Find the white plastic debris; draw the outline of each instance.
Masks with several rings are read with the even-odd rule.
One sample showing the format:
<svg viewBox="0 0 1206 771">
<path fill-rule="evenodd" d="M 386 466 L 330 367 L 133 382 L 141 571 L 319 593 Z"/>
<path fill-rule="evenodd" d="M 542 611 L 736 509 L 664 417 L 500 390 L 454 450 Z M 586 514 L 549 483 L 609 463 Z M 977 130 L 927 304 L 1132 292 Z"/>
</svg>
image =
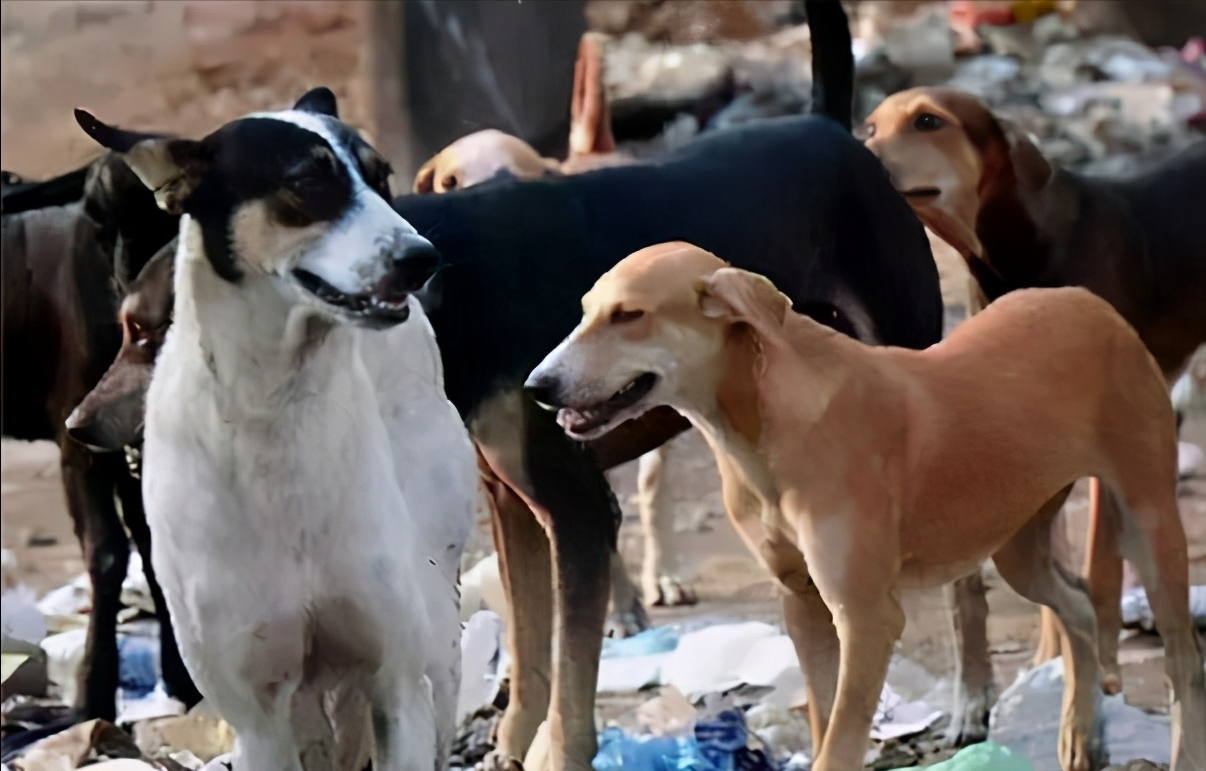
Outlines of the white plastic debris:
<svg viewBox="0 0 1206 771">
<path fill-rule="evenodd" d="M 457 725 L 461 725 L 466 718 L 482 707 L 492 703 L 497 696 L 503 672 L 500 668 L 503 658 L 502 642 L 503 622 L 497 614 L 489 610 L 480 610 L 472 615 L 463 628 L 461 639 L 462 671 L 457 710 Z"/>
<path fill-rule="evenodd" d="M 10 588 L 6 588 L 0 596 L 3 612 L 0 616 L 0 625 L 4 636 L 36 645 L 46 636 L 48 629 L 45 617 L 37 607 L 35 590 L 25 585 L 20 584 Z"/>
<path fill-rule="evenodd" d="M 1183 479 L 1194 476 L 1206 469 L 1206 455 L 1201 448 L 1194 444 L 1186 442 L 1178 442 L 1178 476 Z"/>
<path fill-rule="evenodd" d="M 77 674 L 84 658 L 87 635 L 87 628 L 78 628 L 47 637 L 40 642 L 47 655 L 47 669 L 50 680 L 56 687 L 56 693 L 63 702 L 70 704 L 75 703 L 77 687 Z"/>
<path fill-rule="evenodd" d="M 907 701 L 885 683 L 880 698 L 872 728 L 871 737 L 879 742 L 917 734 L 923 732 L 941 718 L 943 713 L 923 701 Z"/>
<path fill-rule="evenodd" d="M 461 602 L 461 617 L 463 622 L 468 621 L 477 611 L 485 609 L 490 610 L 502 617 L 507 616 L 507 604 L 505 591 L 501 580 L 497 553 L 492 553 L 481 560 L 471 568 L 463 573 L 460 580 Z"/>
<path fill-rule="evenodd" d="M 747 622 L 734 624 L 722 624 L 708 627 L 682 635 L 677 647 L 662 667 L 662 682 L 676 687 L 689 699 L 695 700 L 707 694 L 723 692 L 746 683 L 738 673 L 755 643 L 760 640 L 780 635 L 774 626 L 758 622 Z"/>
<path fill-rule="evenodd" d="M 1122 621 L 1124 625 L 1138 625 L 1149 632 L 1155 629 L 1155 619 L 1144 588 L 1140 586 L 1126 590 L 1122 598 Z M 1200 628 L 1206 628 L 1206 585 L 1191 586 L 1189 600 L 1190 612 L 1196 626 Z"/>
</svg>

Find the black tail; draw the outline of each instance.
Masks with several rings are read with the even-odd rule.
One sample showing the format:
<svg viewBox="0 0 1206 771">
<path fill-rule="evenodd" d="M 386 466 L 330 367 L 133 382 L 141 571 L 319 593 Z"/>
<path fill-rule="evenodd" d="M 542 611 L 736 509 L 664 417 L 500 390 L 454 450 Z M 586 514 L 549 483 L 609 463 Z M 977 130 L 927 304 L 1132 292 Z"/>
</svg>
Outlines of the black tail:
<svg viewBox="0 0 1206 771">
<path fill-rule="evenodd" d="M 812 51 L 812 114 L 828 116 L 848 130 L 852 128 L 854 69 L 851 37 L 848 18 L 839 0 L 804 0 L 804 7 L 810 32 Z"/>
<path fill-rule="evenodd" d="M 6 180 L 0 199 L 0 211 L 7 214 L 71 204 L 84 198 L 84 185 L 92 163 L 79 169 L 48 180 L 35 182 L 11 180 L 16 184 L 10 184 Z M 12 172 L 3 172 L 7 175 Z"/>
</svg>

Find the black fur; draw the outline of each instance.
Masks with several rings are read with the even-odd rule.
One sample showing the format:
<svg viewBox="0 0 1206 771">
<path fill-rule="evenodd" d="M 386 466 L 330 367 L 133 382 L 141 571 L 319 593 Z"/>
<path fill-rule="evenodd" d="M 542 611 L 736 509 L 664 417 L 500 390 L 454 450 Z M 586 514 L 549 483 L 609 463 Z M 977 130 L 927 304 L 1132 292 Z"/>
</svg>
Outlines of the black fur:
<svg viewBox="0 0 1206 771">
<path fill-rule="evenodd" d="M 864 307 L 883 343 L 921 349 L 941 339 L 942 310 L 936 271 L 923 228 L 888 181 L 879 161 L 834 121 L 812 116 L 770 120 L 702 137 L 673 156 L 653 165 L 619 167 L 570 177 L 521 182 L 503 179 L 444 196 L 407 196 L 394 202 L 398 211 L 438 248 L 448 264 L 431 289 L 441 300 L 428 310 L 443 352 L 448 394 L 465 416 L 497 389 L 518 385 L 538 362 L 569 333 L 580 317 L 580 298 L 600 275 L 630 253 L 655 243 L 685 239 L 739 266 L 765 275 L 794 300 L 795 307 L 850 334 L 850 310 L 837 299 L 843 294 Z"/>
</svg>

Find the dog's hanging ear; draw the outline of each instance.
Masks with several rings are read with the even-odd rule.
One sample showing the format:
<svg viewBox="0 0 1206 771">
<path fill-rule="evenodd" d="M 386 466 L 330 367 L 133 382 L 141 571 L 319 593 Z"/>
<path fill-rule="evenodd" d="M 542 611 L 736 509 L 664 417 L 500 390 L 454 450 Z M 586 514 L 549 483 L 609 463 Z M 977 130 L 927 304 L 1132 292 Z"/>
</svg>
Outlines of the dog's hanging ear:
<svg viewBox="0 0 1206 771">
<path fill-rule="evenodd" d="M 1019 184 L 1025 189 L 1033 191 L 1041 190 L 1049 183 L 1054 173 L 1053 167 L 1043 155 L 1031 137 L 1018 126 L 1002 121 L 1002 128 L 1005 133 L 1010 149 L 1010 161 Z"/>
<path fill-rule="evenodd" d="M 776 288 L 772 282 L 763 276 L 735 268 L 727 267 L 716 270 L 712 275 L 698 281 L 695 288 L 701 313 L 706 317 L 732 322 L 747 322 L 759 332 L 772 332 L 781 328 L 791 307 L 791 300 Z"/>
<path fill-rule="evenodd" d="M 74 113 L 78 124 L 92 138 L 104 147 L 118 153 L 146 187 L 153 191 L 160 208 L 176 216 L 182 213 L 184 202 L 193 191 L 210 162 L 208 150 L 202 142 L 163 135 L 138 133 L 121 129 L 105 124 L 86 111 L 77 108 Z"/>
<path fill-rule="evenodd" d="M 303 94 L 294 105 L 293 110 L 309 112 L 324 115 L 339 119 L 337 101 L 333 92 L 328 87 L 317 87 Z"/>
</svg>

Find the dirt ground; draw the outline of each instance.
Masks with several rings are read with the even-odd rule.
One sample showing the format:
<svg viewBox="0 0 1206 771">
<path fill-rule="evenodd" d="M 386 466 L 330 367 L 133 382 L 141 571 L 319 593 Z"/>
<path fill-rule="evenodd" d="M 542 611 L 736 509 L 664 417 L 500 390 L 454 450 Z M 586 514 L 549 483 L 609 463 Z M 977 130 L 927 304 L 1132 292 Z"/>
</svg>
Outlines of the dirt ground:
<svg viewBox="0 0 1206 771">
<path fill-rule="evenodd" d="M 697 589 L 702 601 L 690 608 L 651 609 L 654 624 L 705 616 L 778 622 L 779 612 L 768 577 L 748 554 L 723 515 L 712 457 L 695 432 L 676 440 L 684 446 L 667 472 L 677 494 L 674 506 L 676 529 L 674 548 L 683 560 L 678 569 Z M 4 439 L 0 447 L 0 517 L 3 547 L 13 551 L 18 563 L 16 577 L 42 593 L 70 581 L 84 569 L 65 504 L 59 478 L 57 449 L 47 442 L 27 443 Z M 1038 609 L 1003 584 L 990 567 L 986 573 L 991 611 L 988 628 L 998 686 L 1007 686 L 1031 657 L 1037 637 Z M 906 595 L 907 626 L 900 649 L 902 655 L 922 665 L 935 678 L 949 677 L 953 667 L 949 619 L 940 590 Z M 1125 641 L 1122 652 L 1125 693 L 1130 704 L 1161 711 L 1166 707 L 1159 639 L 1140 634 Z M 1195 583 L 1206 583 L 1206 477 L 1200 476 L 1180 483 L 1180 509 L 1192 542 Z M 642 541 L 632 496 L 635 492 L 635 465 L 617 471 L 617 487 L 626 515 L 620 538 L 621 550 L 635 576 L 639 569 Z M 1073 552 L 1083 531 L 1087 499 L 1081 484 L 1066 507 Z M 1206 447 L 1206 417 L 1195 416 L 1185 424 L 1184 437 Z"/>
</svg>

